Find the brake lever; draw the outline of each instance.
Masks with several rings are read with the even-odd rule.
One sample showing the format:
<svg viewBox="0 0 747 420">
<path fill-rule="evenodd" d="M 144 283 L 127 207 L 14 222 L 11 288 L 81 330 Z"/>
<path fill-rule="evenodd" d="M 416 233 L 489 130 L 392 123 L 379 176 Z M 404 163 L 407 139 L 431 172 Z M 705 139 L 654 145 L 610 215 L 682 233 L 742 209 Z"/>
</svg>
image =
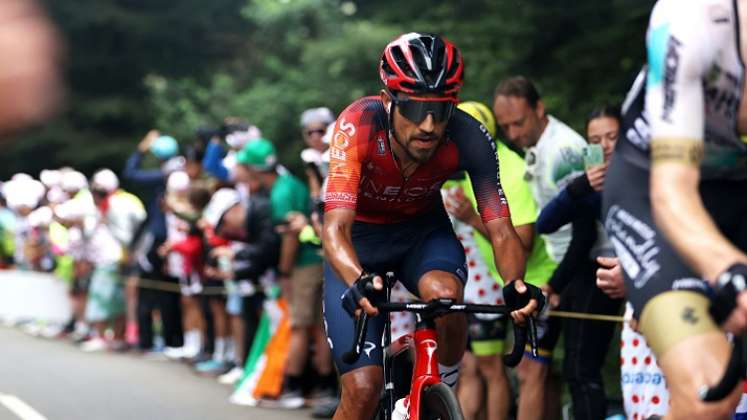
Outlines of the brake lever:
<svg viewBox="0 0 747 420">
<path fill-rule="evenodd" d="M 532 356 L 536 358 L 538 357 L 538 336 L 535 318 L 532 316 L 530 316 L 527 321 L 528 323 L 528 337 L 530 344 Z"/>
<path fill-rule="evenodd" d="M 348 364 L 354 364 L 359 360 L 367 332 L 368 322 L 369 318 L 368 313 L 362 312 L 360 316 L 356 319 L 354 340 L 350 350 L 342 355 L 342 360 Z"/>
</svg>

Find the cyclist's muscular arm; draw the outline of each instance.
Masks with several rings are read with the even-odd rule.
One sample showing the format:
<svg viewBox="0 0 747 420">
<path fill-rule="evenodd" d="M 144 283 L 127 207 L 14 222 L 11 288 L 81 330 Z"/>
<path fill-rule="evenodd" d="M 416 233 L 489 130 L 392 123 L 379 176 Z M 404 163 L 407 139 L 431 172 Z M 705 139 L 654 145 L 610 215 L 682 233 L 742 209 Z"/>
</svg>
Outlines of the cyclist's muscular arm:
<svg viewBox="0 0 747 420">
<path fill-rule="evenodd" d="M 692 26 L 702 25 L 705 20 L 699 18 L 660 22 L 649 30 L 647 42 L 649 67 L 646 100 L 646 107 L 651 126 L 651 202 L 654 219 L 674 247 L 695 271 L 711 282 L 731 265 L 739 261 L 747 261 L 747 257 L 733 246 L 720 232 L 702 203 L 698 188 L 700 177 L 699 167 L 703 156 L 703 140 L 705 125 L 703 79 L 711 70 L 714 55 L 717 51 L 711 44 L 713 40 L 697 35 L 704 32 Z"/>
<path fill-rule="evenodd" d="M 502 278 L 511 281 L 517 279 L 523 279 L 526 265 L 526 253 L 522 242 L 512 224 L 510 218 L 500 218 L 489 221 L 485 224 L 492 244 L 495 258 L 496 266 Z"/>
<path fill-rule="evenodd" d="M 350 285 L 355 281 L 363 270 L 352 245 L 351 230 L 355 215 L 355 211 L 347 208 L 336 208 L 325 213 L 323 227 L 323 237 L 322 241 L 325 259 L 343 280 Z"/>
<path fill-rule="evenodd" d="M 747 263 L 747 257 L 733 245 L 720 232 L 701 201 L 698 188 L 699 178 L 699 168 L 688 163 L 684 155 L 691 152 L 682 150 L 679 162 L 668 160 L 664 161 L 660 160 L 653 166 L 651 174 L 651 189 L 652 211 L 657 224 L 662 230 L 674 247 L 695 271 L 710 282 L 714 282 L 718 276 L 733 264 L 738 262 Z"/>
<path fill-rule="evenodd" d="M 322 238 L 325 259 L 344 281 L 351 284 L 359 277 L 363 270 L 352 245 L 352 225 L 355 218 L 362 163 L 366 158 L 368 143 L 371 136 L 371 123 L 362 124 L 363 115 L 370 111 L 372 101 L 364 99 L 351 104 L 338 118 L 330 144 L 330 164 L 324 201 L 325 211 Z"/>
</svg>

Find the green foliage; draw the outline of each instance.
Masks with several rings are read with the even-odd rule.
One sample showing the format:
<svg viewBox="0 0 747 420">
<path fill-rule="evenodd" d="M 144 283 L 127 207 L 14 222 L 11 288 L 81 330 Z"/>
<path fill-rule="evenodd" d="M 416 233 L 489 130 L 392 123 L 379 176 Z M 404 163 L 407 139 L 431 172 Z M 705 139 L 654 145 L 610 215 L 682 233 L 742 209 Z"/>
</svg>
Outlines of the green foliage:
<svg viewBox="0 0 747 420">
<path fill-rule="evenodd" d="M 368 1 L 310 0 L 79 0 L 66 2 L 46 0 L 48 8 L 68 42 L 67 74 L 70 88 L 67 108 L 60 117 L 24 135 L 0 159 L 3 177 L 22 169 L 34 172 L 42 168 L 70 164 L 90 172 L 104 165 L 118 169 L 145 131 L 153 127 L 176 136 L 184 144 L 192 140 L 195 127 L 219 124 L 227 116 L 238 116 L 259 126 L 267 137 L 277 142 L 283 162 L 294 167 L 302 146 L 298 116 L 307 107 L 326 105 L 338 113 L 359 96 L 379 94 L 378 61 L 383 45 L 400 33 L 416 30 L 442 33 L 462 49 L 467 67 L 462 99 L 490 102 L 495 85 L 506 76 L 523 73 L 537 81 L 549 111 L 580 130 L 585 116 L 597 103 L 620 102 L 644 57 L 643 38 L 651 2 L 636 0 L 592 1 L 547 0 L 542 2 L 479 0 L 444 2 L 387 0 Z"/>
</svg>

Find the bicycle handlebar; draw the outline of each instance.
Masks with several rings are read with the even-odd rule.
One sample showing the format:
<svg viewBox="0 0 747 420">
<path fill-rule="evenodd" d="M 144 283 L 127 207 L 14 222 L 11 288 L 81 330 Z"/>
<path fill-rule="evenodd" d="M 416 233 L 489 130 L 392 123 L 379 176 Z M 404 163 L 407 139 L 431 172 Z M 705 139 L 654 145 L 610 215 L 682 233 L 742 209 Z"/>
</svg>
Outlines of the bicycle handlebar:
<svg viewBox="0 0 747 420">
<path fill-rule="evenodd" d="M 429 302 L 421 302 L 399 303 L 385 302 L 375 305 L 383 313 L 396 312 L 411 312 L 436 317 L 451 313 L 487 313 L 500 314 L 508 316 L 511 311 L 504 305 L 458 304 L 449 299 L 436 299 Z M 529 340 L 533 355 L 537 356 L 537 340 L 536 327 L 534 318 L 530 317 L 527 322 L 527 326 L 520 326 L 514 323 L 514 344 L 511 353 L 502 355 L 504 364 L 510 367 L 515 367 L 521 360 L 527 340 Z M 350 350 L 343 355 L 342 360 L 348 364 L 353 364 L 359 359 L 367 331 L 369 315 L 364 312 L 357 319 L 355 325 L 355 338 Z"/>
<path fill-rule="evenodd" d="M 747 343 L 744 342 L 747 340 L 747 334 L 739 337 L 735 337 L 735 341 L 726 370 L 722 378 L 715 385 L 711 386 L 703 385 L 699 391 L 699 396 L 701 401 L 708 402 L 720 401 L 729 395 L 738 384 L 741 379 L 746 379 L 745 363 L 747 360 Z"/>
</svg>

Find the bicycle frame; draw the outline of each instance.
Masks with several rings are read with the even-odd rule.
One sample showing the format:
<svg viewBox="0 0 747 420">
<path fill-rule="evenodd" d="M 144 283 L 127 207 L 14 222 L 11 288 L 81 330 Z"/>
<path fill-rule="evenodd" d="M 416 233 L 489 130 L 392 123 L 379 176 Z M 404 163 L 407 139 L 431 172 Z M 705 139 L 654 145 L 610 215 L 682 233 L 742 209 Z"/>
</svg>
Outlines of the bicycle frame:
<svg viewBox="0 0 747 420">
<path fill-rule="evenodd" d="M 418 420 L 420 415 L 421 396 L 426 387 L 441 383 L 436 352 L 438 348 L 435 318 L 451 313 L 493 313 L 507 315 L 510 310 L 504 305 L 490 305 L 460 304 L 448 299 L 438 299 L 428 302 L 390 303 L 390 284 L 385 284 L 386 302 L 377 303 L 380 313 L 387 314 L 382 342 L 385 351 L 383 361 L 385 385 L 380 405 L 383 409 L 384 420 L 390 420 L 396 401 L 394 393 L 395 387 L 391 366 L 391 358 L 392 350 L 408 345 L 414 349 L 414 363 L 411 384 L 409 392 L 410 403 L 408 409 L 411 420 Z M 504 364 L 510 367 L 516 366 L 521 359 L 528 337 L 533 354 L 537 352 L 535 319 L 529 317 L 526 328 L 514 325 L 514 345 L 511 353 L 503 355 Z M 389 313 L 403 311 L 415 313 L 417 318 L 416 329 L 408 343 L 408 336 L 401 337 L 392 345 Z M 354 338 L 351 349 L 342 356 L 343 361 L 350 364 L 355 363 L 360 356 L 368 325 L 368 314 L 362 313 L 356 320 Z"/>
<path fill-rule="evenodd" d="M 414 333 L 415 363 L 413 371 L 413 377 L 410 394 L 409 414 L 411 420 L 418 420 L 420 415 L 420 398 L 425 387 L 436 384 L 441 382 L 437 356 L 436 354 L 438 347 L 435 325 L 424 325 L 418 327 Z M 432 320 L 422 322 L 425 324 L 433 324 Z M 421 324 L 420 320 L 417 324 Z"/>
</svg>

